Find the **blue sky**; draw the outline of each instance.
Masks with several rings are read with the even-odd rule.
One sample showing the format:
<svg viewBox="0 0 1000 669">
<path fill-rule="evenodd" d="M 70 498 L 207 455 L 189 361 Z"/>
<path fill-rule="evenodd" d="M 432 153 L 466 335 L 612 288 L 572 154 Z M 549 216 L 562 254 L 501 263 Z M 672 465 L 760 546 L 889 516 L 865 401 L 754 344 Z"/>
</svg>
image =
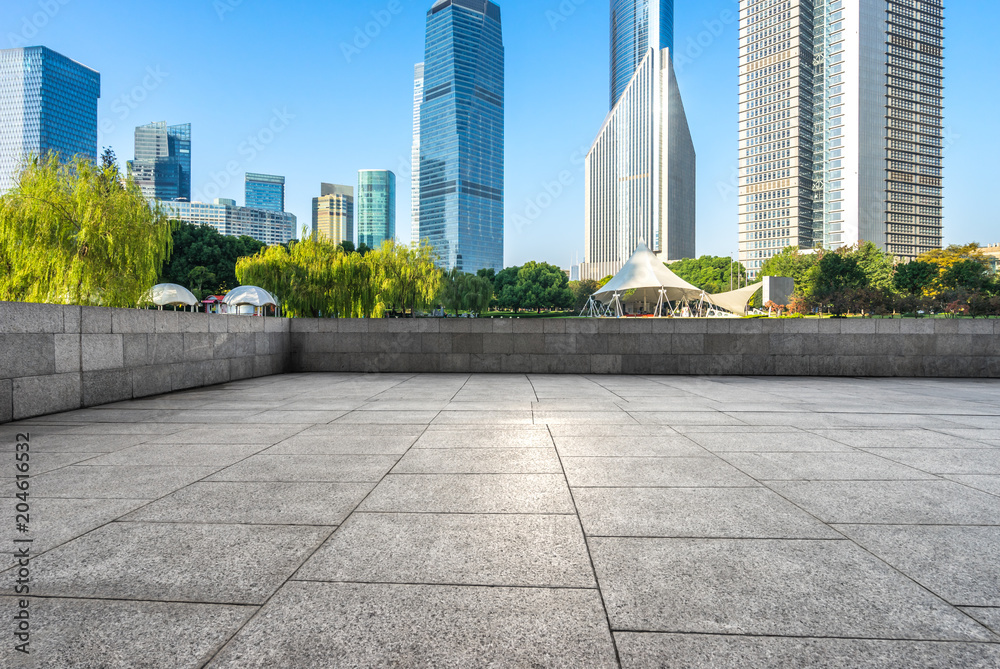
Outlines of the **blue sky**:
<svg viewBox="0 0 1000 669">
<path fill-rule="evenodd" d="M 409 174 L 413 64 L 422 60 L 425 14 L 432 0 L 171 0 L 4 0 L 0 5 L 0 43 L 4 47 L 43 44 L 102 72 L 100 145 L 113 147 L 122 161 L 132 157 L 134 126 L 156 121 L 193 124 L 193 187 L 195 198 L 230 197 L 243 204 L 243 172 L 285 174 L 287 209 L 309 224 L 311 202 L 322 181 L 356 185 L 358 168 L 394 169 L 399 180 L 397 234 L 403 241 L 409 238 Z M 608 0 L 501 0 L 506 51 L 506 265 L 541 259 L 565 267 L 583 255 L 584 192 L 582 159 L 608 111 Z M 1000 242 L 996 198 L 995 158 L 1000 154 L 1000 49 L 983 35 L 983 26 L 1000 26 L 1000 3 L 977 0 L 949 0 L 946 9 L 946 243 Z M 676 0 L 675 62 L 698 157 L 698 254 L 727 255 L 736 251 L 736 213 L 738 0 Z M 367 27 L 374 37 L 354 40 Z"/>
</svg>

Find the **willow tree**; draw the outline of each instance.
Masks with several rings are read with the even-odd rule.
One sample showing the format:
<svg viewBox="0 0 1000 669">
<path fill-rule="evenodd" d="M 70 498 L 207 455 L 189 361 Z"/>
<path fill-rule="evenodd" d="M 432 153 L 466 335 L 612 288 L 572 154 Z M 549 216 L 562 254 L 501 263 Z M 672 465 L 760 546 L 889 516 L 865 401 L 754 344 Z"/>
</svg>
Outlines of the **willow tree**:
<svg viewBox="0 0 1000 669">
<path fill-rule="evenodd" d="M 82 158 L 63 164 L 55 154 L 29 160 L 13 189 L 0 198 L 0 300 L 125 307 L 135 305 L 156 281 L 172 247 L 172 223 L 158 207 L 151 207 L 132 178 L 124 178 L 113 160 L 99 167 Z"/>
<path fill-rule="evenodd" d="M 381 291 L 384 300 L 389 309 L 405 313 L 409 309 L 414 316 L 417 309 L 432 304 L 440 289 L 443 273 L 435 267 L 433 251 L 428 245 L 412 248 L 386 240 L 376 252 L 381 265 Z"/>
</svg>

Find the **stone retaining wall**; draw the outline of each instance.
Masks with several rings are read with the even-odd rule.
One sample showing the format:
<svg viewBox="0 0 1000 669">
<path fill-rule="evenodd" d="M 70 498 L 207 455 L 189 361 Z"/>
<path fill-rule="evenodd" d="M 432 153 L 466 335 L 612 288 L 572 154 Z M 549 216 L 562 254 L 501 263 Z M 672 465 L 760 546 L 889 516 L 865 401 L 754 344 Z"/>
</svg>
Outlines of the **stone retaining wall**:
<svg viewBox="0 0 1000 669">
<path fill-rule="evenodd" d="M 334 371 L 634 374 L 875 376 L 880 377 L 1000 377 L 1000 320 L 775 319 L 771 320 L 725 319 L 681 320 L 624 319 L 576 320 L 495 319 L 337 320 L 294 319 L 290 326 L 293 371 Z"/>
<path fill-rule="evenodd" d="M 0 302 L 0 422 L 174 391 L 284 372 L 288 366 L 289 320 L 174 312 Z"/>
</svg>

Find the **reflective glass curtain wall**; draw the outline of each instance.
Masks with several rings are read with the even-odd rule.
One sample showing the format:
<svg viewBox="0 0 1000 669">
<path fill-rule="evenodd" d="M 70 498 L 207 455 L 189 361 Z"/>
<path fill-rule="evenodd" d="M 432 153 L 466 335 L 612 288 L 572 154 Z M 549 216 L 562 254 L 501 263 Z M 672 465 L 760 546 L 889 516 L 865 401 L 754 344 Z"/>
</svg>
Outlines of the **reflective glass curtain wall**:
<svg viewBox="0 0 1000 669">
<path fill-rule="evenodd" d="M 100 74 L 45 47 L 0 50 L 0 194 L 13 186 L 15 177 L 25 158 L 55 152 L 67 160 L 79 155 L 95 162 L 97 158 L 97 102 L 100 96 Z"/>
<path fill-rule="evenodd" d="M 427 14 L 423 99 L 420 112 L 420 215 L 419 238 L 428 240 L 435 250 L 440 266 L 470 272 L 483 268 L 502 269 L 504 229 L 504 56 L 500 8 L 488 0 L 438 0 Z"/>
<path fill-rule="evenodd" d="M 393 172 L 386 170 L 360 170 L 359 175 L 359 185 L 356 200 L 358 236 L 358 245 L 364 244 L 373 249 L 378 247 L 385 241 L 395 240 L 395 222 L 396 178 Z"/>
<path fill-rule="evenodd" d="M 610 41 L 610 109 L 616 104 L 650 48 L 657 50 L 668 49 L 673 50 L 673 0 L 610 0 L 611 22 Z M 650 26 L 654 30 L 650 39 Z"/>
<path fill-rule="evenodd" d="M 128 162 L 132 174 L 147 198 L 166 201 L 191 199 L 191 124 L 167 126 L 165 122 L 157 122 L 135 128 L 135 159 Z"/>
<path fill-rule="evenodd" d="M 245 173 L 245 199 L 246 207 L 276 212 L 284 212 L 285 200 L 285 177 L 281 176 L 251 173 Z"/>
</svg>

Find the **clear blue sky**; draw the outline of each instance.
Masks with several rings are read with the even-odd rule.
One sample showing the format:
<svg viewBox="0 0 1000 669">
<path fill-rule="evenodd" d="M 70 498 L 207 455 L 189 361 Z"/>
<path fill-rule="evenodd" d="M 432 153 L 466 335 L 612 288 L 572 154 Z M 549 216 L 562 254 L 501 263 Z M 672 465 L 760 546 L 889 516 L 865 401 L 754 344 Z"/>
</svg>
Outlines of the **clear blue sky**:
<svg viewBox="0 0 1000 669">
<path fill-rule="evenodd" d="M 114 147 L 121 161 L 132 158 L 134 126 L 156 121 L 193 124 L 193 187 L 196 197 L 232 197 L 242 204 L 244 171 L 286 175 L 288 208 L 306 225 L 321 181 L 356 185 L 358 168 L 393 168 L 399 180 L 397 235 L 409 238 L 409 174 L 413 64 L 422 60 L 425 14 L 433 0 L 146 0 L 4 0 L 0 5 L 0 42 L 4 47 L 43 44 L 102 72 L 101 145 Z M 541 259 L 565 267 L 583 254 L 584 186 L 581 160 L 608 112 L 608 0 L 501 0 L 506 51 L 506 265 Z M 1000 25 L 1000 3 L 981 0 L 949 0 L 946 9 L 946 242 L 1000 242 L 997 209 L 996 158 L 1000 153 L 1000 52 L 983 27 Z M 728 255 L 736 250 L 737 73 L 738 0 L 676 0 L 675 62 L 698 157 L 698 254 Z M 385 22 L 366 46 L 345 56 L 344 47 L 374 19 L 373 11 Z M 546 189 L 563 174 L 572 183 L 550 199 Z"/>
</svg>

